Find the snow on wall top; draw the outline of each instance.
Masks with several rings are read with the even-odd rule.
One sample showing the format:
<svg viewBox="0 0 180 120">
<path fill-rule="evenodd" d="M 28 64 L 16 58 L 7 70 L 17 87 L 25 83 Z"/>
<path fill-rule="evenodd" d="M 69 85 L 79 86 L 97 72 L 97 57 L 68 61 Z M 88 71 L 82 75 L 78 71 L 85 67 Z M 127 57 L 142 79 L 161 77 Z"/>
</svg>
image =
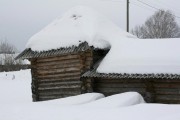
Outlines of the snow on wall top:
<svg viewBox="0 0 180 120">
<path fill-rule="evenodd" d="M 133 74 L 137 73 L 142 74 L 140 73 L 146 74 L 157 73 L 180 74 L 180 54 L 178 54 L 180 51 L 180 38 L 164 39 L 135 39 L 125 38 L 118 41 L 114 41 L 110 44 L 113 44 L 109 52 L 103 60 L 97 70 L 98 72 L 103 73 L 133 73 Z"/>
<path fill-rule="evenodd" d="M 126 32 L 125 32 L 119 28 L 114 24 L 98 13 L 94 10 L 88 7 L 80 6 L 78 6 L 71 9 L 60 18 L 58 18 L 55 20 L 50 24 L 39 32 L 30 38 L 26 46 L 26 48 L 30 48 L 34 51 L 45 51 L 53 49 L 57 49 L 63 47 L 69 47 L 73 45 L 77 46 L 82 42 L 86 41 L 91 46 L 93 46 L 97 48 L 110 48 L 111 44 L 110 43 L 111 40 L 124 37 L 134 37 L 134 36 Z"/>
</svg>

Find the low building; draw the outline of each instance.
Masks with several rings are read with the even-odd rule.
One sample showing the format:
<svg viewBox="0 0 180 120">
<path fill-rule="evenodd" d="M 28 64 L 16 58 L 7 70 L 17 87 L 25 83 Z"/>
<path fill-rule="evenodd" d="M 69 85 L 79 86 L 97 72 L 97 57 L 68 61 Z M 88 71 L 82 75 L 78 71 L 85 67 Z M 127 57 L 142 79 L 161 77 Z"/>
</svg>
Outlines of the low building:
<svg viewBox="0 0 180 120">
<path fill-rule="evenodd" d="M 140 93 L 144 97 L 147 102 L 170 103 L 180 103 L 180 57 L 177 53 L 179 50 L 180 39 L 166 39 L 162 40 L 154 39 L 148 39 L 146 40 L 138 39 L 132 35 L 123 31 L 111 22 L 90 8 L 84 7 L 76 7 L 67 12 L 62 18 L 57 19 L 41 31 L 33 36 L 29 41 L 24 51 L 16 57 L 19 59 L 28 59 L 31 63 L 33 101 L 40 101 L 65 97 L 90 92 L 99 92 L 105 94 L 106 96 L 129 91 L 135 91 Z"/>
</svg>

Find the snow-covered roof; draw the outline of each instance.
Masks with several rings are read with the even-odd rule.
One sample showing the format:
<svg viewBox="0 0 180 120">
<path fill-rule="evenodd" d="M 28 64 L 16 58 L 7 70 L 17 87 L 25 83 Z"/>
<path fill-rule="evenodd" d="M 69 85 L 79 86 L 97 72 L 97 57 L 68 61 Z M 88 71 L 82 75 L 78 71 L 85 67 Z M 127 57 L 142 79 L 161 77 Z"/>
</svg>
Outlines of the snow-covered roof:
<svg viewBox="0 0 180 120">
<path fill-rule="evenodd" d="M 80 42 L 81 43 L 87 41 L 90 46 L 94 46 L 96 48 L 110 48 L 111 44 L 110 41 L 114 39 L 119 39 L 123 37 L 132 37 L 136 38 L 134 36 L 122 30 L 113 23 L 107 19 L 107 18 L 100 14 L 96 11 L 91 8 L 82 6 L 78 6 L 71 9 L 61 17 L 56 19 L 50 24 L 39 32 L 30 38 L 26 46 L 26 48 L 31 48 L 31 50 L 36 51 L 46 51 L 63 47 L 78 46 Z"/>
<path fill-rule="evenodd" d="M 132 35 L 122 30 L 106 18 L 98 13 L 94 10 L 87 7 L 79 6 L 74 8 L 73 8 L 66 13 L 60 18 L 57 19 L 50 24 L 38 33 L 31 37 L 26 46 L 26 48 L 29 48 L 33 51 L 39 52 L 46 51 L 74 46 L 78 46 L 80 43 L 87 42 L 89 46 L 92 46 L 96 48 L 110 48 L 110 50 L 102 61 L 97 69 L 97 72 L 102 73 L 128 73 L 132 74 L 137 73 L 142 74 L 161 73 L 176 74 L 180 74 L 180 54 L 177 53 L 180 51 L 180 38 L 168 39 L 138 39 Z"/>
<path fill-rule="evenodd" d="M 97 69 L 98 72 L 103 73 L 145 73 L 149 74 L 154 73 L 161 73 L 176 74 L 180 74 L 180 54 L 178 54 L 180 51 L 180 46 L 179 48 L 180 42 L 180 38 L 164 39 L 133 39 L 125 38 L 118 41 L 113 41 L 113 44 L 109 52 L 103 60 Z"/>
</svg>

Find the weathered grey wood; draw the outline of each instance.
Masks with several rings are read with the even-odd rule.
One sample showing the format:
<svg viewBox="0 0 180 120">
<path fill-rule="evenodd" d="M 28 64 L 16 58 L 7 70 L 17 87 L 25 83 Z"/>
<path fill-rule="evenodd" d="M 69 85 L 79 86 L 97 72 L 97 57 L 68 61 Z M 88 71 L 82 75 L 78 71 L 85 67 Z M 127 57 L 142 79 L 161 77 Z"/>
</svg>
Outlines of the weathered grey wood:
<svg viewBox="0 0 180 120">
<path fill-rule="evenodd" d="M 43 58 L 39 58 L 37 59 L 37 63 L 45 62 L 58 61 L 62 61 L 71 59 L 75 59 L 79 58 L 79 55 L 75 54 L 74 55 L 72 54 L 68 55 L 63 55 L 56 57 L 51 57 Z"/>
<path fill-rule="evenodd" d="M 77 72 L 81 70 L 78 68 L 72 67 L 70 68 L 66 68 L 58 69 L 44 70 L 37 70 L 37 74 L 44 74 L 42 75 L 47 74 L 57 74 L 69 72 Z"/>
<path fill-rule="evenodd" d="M 83 66 L 79 63 L 73 64 L 75 63 L 71 64 L 60 64 L 45 66 L 40 66 L 36 67 L 38 71 L 39 70 L 44 70 L 57 69 L 67 68 L 71 68 L 72 67 L 81 69 L 82 67 Z"/>
<path fill-rule="evenodd" d="M 60 77 L 54 78 L 55 77 L 47 79 L 45 78 L 38 79 L 38 83 L 48 83 L 51 82 L 49 83 L 53 82 L 57 82 L 70 81 L 79 81 L 80 80 L 80 76 L 67 76 L 69 77 L 66 76 L 64 77 L 62 77 L 58 78 Z"/>
<path fill-rule="evenodd" d="M 81 75 L 81 72 L 77 72 L 71 73 L 72 72 L 68 73 L 58 74 L 47 75 L 49 74 L 45 75 L 41 74 L 37 74 L 38 78 L 45 78 L 43 79 L 50 78 L 62 78 L 71 76 L 72 77 L 77 77 Z"/>
<path fill-rule="evenodd" d="M 36 65 L 37 67 L 48 66 L 60 64 L 59 65 L 73 64 L 79 64 L 80 60 L 78 59 L 73 59 L 73 60 L 59 61 L 55 61 L 49 62 L 39 63 Z"/>
</svg>

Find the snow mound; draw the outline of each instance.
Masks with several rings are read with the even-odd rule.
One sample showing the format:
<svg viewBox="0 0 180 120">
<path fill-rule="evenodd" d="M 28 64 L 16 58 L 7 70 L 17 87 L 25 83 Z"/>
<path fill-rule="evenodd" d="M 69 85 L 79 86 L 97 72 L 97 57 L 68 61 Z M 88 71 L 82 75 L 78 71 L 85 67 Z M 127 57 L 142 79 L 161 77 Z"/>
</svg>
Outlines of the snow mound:
<svg viewBox="0 0 180 120">
<path fill-rule="evenodd" d="M 101 108 L 113 108 L 122 107 L 134 105 L 142 103 L 146 103 L 145 102 L 143 98 L 139 93 L 135 92 L 127 92 L 119 94 L 118 94 L 106 97 L 90 103 L 88 103 L 82 106 L 85 107 Z"/>
<path fill-rule="evenodd" d="M 58 105 L 63 106 L 75 105 L 88 103 L 99 99 L 104 98 L 104 95 L 100 93 L 85 93 L 87 94 L 83 94 L 69 97 L 63 98 L 52 100 L 42 102 L 39 104 L 49 104 L 53 105 L 54 104 L 60 106 Z"/>
<path fill-rule="evenodd" d="M 30 48 L 34 51 L 45 51 L 53 49 L 57 49 L 63 47 L 77 46 L 82 42 L 86 41 L 91 46 L 93 46 L 97 48 L 110 48 L 111 46 L 111 40 L 115 39 L 119 39 L 119 41 L 122 37 L 126 37 L 135 38 L 134 36 L 126 32 L 125 32 L 119 28 L 105 17 L 97 12 L 91 8 L 83 6 L 78 6 L 71 9 L 60 18 L 58 18 L 55 20 L 50 24 L 39 32 L 30 38 L 26 46 L 26 48 Z"/>
</svg>

